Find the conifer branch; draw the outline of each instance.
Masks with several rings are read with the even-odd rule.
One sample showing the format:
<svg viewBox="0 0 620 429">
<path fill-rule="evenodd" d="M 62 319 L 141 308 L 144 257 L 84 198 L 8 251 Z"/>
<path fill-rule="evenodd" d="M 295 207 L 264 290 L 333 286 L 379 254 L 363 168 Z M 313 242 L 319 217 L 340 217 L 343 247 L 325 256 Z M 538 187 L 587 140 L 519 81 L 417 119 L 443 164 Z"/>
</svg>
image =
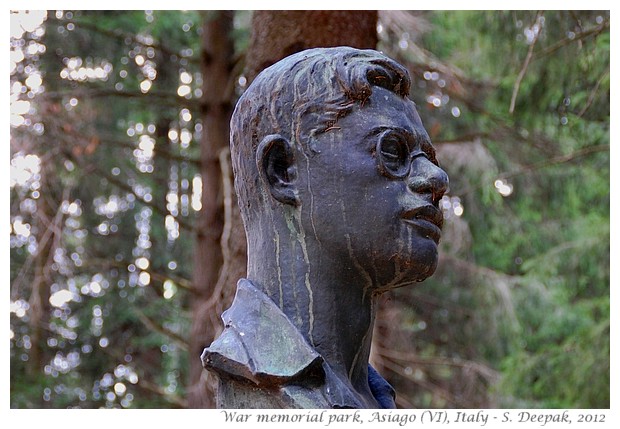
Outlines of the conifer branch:
<svg viewBox="0 0 620 429">
<path fill-rule="evenodd" d="M 179 335 L 172 331 L 160 325 L 154 321 L 144 314 L 140 309 L 134 308 L 134 310 L 142 323 L 150 330 L 169 338 L 179 345 L 182 350 L 187 351 L 189 347 L 188 345 L 188 341 Z"/>
</svg>

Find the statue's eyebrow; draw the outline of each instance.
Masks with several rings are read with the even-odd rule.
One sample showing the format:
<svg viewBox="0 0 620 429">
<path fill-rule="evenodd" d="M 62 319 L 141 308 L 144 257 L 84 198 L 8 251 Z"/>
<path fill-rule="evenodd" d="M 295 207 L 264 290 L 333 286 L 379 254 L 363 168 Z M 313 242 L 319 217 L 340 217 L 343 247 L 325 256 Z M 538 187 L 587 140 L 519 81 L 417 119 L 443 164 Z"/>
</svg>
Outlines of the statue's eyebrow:
<svg viewBox="0 0 620 429">
<path fill-rule="evenodd" d="M 378 126 L 374 128 L 373 128 L 366 134 L 366 138 L 375 136 L 381 133 L 386 130 L 395 129 L 394 127 L 388 126 Z"/>
<path fill-rule="evenodd" d="M 378 126 L 372 129 L 366 134 L 366 138 L 373 137 L 382 133 L 385 131 L 389 130 L 397 132 L 403 135 L 409 141 L 419 144 L 421 148 L 425 151 L 433 152 L 434 154 L 434 149 L 428 136 L 425 132 L 420 132 L 416 129 L 408 128 L 397 126 L 393 126 Z"/>
<path fill-rule="evenodd" d="M 374 138 L 385 131 L 388 130 L 394 129 L 394 127 L 388 126 L 378 126 L 373 128 L 367 132 L 363 139 L 366 143 L 371 151 L 375 151 L 374 150 L 376 146 L 376 141 Z"/>
</svg>

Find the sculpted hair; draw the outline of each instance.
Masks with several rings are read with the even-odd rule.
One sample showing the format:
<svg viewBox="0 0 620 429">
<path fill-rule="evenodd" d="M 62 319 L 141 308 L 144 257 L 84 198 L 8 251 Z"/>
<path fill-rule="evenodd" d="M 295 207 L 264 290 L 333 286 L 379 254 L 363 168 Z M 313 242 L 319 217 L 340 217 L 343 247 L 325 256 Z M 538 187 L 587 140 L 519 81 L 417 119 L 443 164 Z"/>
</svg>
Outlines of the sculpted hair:
<svg viewBox="0 0 620 429">
<path fill-rule="evenodd" d="M 248 88 L 239 100 L 233 113 L 231 123 L 231 152 L 236 189 L 243 218 L 246 227 L 250 208 L 257 209 L 264 197 L 261 191 L 255 159 L 257 145 L 268 135 L 278 134 L 287 139 L 305 153 L 310 154 L 321 149 L 314 146 L 314 137 L 336 125 L 337 121 L 351 112 L 356 105 L 364 105 L 372 93 L 372 86 L 382 87 L 404 98 L 408 96 L 411 82 L 408 72 L 403 66 L 376 51 L 338 47 L 310 49 L 290 56 L 262 71 Z"/>
</svg>

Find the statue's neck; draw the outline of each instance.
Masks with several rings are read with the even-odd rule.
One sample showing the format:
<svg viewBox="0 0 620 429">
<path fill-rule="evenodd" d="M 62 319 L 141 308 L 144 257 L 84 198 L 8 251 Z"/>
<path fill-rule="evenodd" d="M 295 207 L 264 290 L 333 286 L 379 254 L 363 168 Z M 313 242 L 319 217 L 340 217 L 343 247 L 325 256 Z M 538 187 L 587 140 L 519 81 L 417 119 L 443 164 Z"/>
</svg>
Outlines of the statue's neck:
<svg viewBox="0 0 620 429">
<path fill-rule="evenodd" d="M 313 249 L 311 243 L 305 247 L 298 242 L 284 241 L 275 233 L 275 238 L 262 245 L 260 251 L 253 251 L 250 242 L 248 256 L 248 277 L 279 306 L 306 339 L 322 356 L 341 380 L 352 385 L 354 389 L 364 395 L 368 392 L 367 371 L 375 314 L 376 298 L 370 293 L 371 285 L 366 284 L 368 276 L 364 276 L 353 267 L 349 267 L 334 258 L 322 257 L 322 249 Z"/>
</svg>

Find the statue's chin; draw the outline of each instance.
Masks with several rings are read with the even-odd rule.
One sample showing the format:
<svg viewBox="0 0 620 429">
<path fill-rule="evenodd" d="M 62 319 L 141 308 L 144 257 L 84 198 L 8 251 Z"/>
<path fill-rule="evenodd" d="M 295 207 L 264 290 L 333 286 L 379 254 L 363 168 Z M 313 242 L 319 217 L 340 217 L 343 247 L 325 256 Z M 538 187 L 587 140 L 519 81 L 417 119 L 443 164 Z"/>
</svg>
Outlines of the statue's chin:
<svg viewBox="0 0 620 429">
<path fill-rule="evenodd" d="M 413 285 L 423 281 L 432 276 L 437 268 L 438 260 L 438 255 L 436 251 L 435 253 L 425 255 L 425 258 L 408 259 L 398 258 L 398 261 L 394 260 L 393 271 L 387 276 L 387 280 L 382 282 L 382 284 L 379 288 L 380 292 Z"/>
</svg>

